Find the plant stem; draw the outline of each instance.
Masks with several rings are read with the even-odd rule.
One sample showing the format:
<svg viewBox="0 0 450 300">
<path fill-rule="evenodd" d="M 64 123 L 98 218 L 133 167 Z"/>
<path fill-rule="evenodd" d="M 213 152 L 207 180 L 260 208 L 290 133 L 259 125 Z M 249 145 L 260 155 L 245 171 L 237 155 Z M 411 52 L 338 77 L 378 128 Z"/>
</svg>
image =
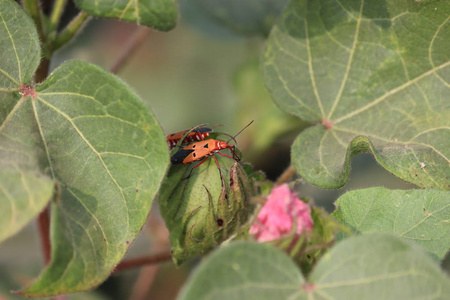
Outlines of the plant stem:
<svg viewBox="0 0 450 300">
<path fill-rule="evenodd" d="M 44 56 L 41 60 L 41 62 L 35 74 L 35 81 L 36 83 L 40 83 L 44 81 L 47 78 L 49 70 L 50 63 L 50 59 Z"/>
<path fill-rule="evenodd" d="M 41 244 L 44 260 L 45 265 L 46 265 L 50 262 L 51 256 L 51 252 L 50 231 L 50 219 L 49 215 L 48 206 L 39 214 L 38 221 Z"/>
<path fill-rule="evenodd" d="M 117 272 L 136 267 L 144 265 L 161 263 L 170 260 L 172 257 L 171 253 L 167 251 L 168 252 L 164 252 L 149 256 L 136 258 L 127 260 L 122 262 L 118 264 L 114 272 Z"/>
<path fill-rule="evenodd" d="M 145 39 L 150 33 L 152 30 L 147 27 L 139 27 L 135 33 L 125 45 L 125 46 L 122 50 L 110 69 L 110 72 L 116 75 L 125 64 L 136 50 L 141 46 Z"/>
<path fill-rule="evenodd" d="M 78 32 L 89 18 L 91 16 L 90 15 L 82 11 L 80 11 L 80 12 L 64 29 L 56 38 L 54 42 L 52 43 L 51 47 L 51 51 L 54 51 L 58 49 L 70 41 Z"/>
<path fill-rule="evenodd" d="M 333 240 L 328 242 L 327 242 L 310 246 L 311 247 L 306 247 L 301 253 L 302 257 L 303 256 L 307 253 L 311 251 L 320 249 L 327 248 L 331 246 L 335 243 L 335 240 Z"/>
<path fill-rule="evenodd" d="M 290 165 L 279 177 L 275 183 L 276 186 L 278 186 L 290 180 L 291 177 L 295 175 L 295 168 Z"/>
<path fill-rule="evenodd" d="M 60 21 L 60 20 L 64 10 L 64 8 L 67 2 L 67 0 L 55 0 L 53 4 L 53 7 L 50 18 L 50 32 L 56 31 Z"/>
<path fill-rule="evenodd" d="M 131 300 L 142 300 L 149 299 L 147 295 L 152 287 L 152 284 L 161 265 L 152 265 L 148 266 L 142 268 L 136 280 L 134 286 L 130 295 L 128 299 Z"/>
<path fill-rule="evenodd" d="M 22 0 L 22 4 L 25 10 L 31 17 L 33 19 L 37 29 L 40 39 L 43 44 L 44 41 L 44 35 L 42 25 L 41 14 L 41 10 L 39 6 L 38 0 Z"/>
</svg>

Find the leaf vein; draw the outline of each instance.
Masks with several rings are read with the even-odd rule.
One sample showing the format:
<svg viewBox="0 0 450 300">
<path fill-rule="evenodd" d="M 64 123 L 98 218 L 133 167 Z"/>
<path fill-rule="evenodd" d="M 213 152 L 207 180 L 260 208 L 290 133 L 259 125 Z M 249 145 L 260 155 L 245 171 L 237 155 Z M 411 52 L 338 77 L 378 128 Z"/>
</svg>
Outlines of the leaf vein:
<svg viewBox="0 0 450 300">
<path fill-rule="evenodd" d="M 343 92 L 348 80 L 349 75 L 353 60 L 354 55 L 356 51 L 356 46 L 358 42 L 359 32 L 361 25 L 361 20 L 364 4 L 364 0 L 360 1 L 360 9 L 358 18 L 356 21 L 356 26 L 352 46 L 348 60 L 346 65 L 346 69 L 340 86 L 338 92 L 334 101 L 331 109 L 328 115 L 327 119 L 330 120 L 342 96 Z"/>
<path fill-rule="evenodd" d="M 437 67 L 433 68 L 419 76 L 403 84 L 398 87 L 391 90 L 369 103 L 360 108 L 349 113 L 333 121 L 335 125 L 345 120 L 363 112 L 385 100 L 390 96 L 394 94 L 403 90 L 413 84 L 425 77 L 435 73 L 436 70 L 442 69 L 450 65 L 450 61 Z"/>
</svg>

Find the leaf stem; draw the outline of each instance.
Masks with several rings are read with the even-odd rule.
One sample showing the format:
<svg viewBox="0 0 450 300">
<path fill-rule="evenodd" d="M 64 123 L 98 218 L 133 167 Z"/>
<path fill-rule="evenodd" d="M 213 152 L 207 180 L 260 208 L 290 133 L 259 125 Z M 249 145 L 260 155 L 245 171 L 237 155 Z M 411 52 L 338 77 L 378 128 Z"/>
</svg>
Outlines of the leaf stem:
<svg viewBox="0 0 450 300">
<path fill-rule="evenodd" d="M 50 63 L 50 59 L 44 56 L 41 60 L 41 62 L 35 74 L 35 81 L 36 83 L 40 83 L 44 81 L 47 78 L 49 70 Z"/>
<path fill-rule="evenodd" d="M 48 208 L 49 210 L 48 206 L 39 214 L 38 221 L 41 244 L 44 260 L 45 265 L 46 265 L 50 262 L 51 256 L 51 251 L 50 230 L 50 218 Z"/>
<path fill-rule="evenodd" d="M 25 10 L 31 17 L 33 19 L 37 29 L 41 42 L 44 42 L 44 35 L 42 25 L 41 14 L 42 12 L 39 6 L 38 0 L 22 0 L 22 4 Z"/>
<path fill-rule="evenodd" d="M 147 27 L 139 27 L 135 33 L 125 45 L 125 46 L 122 50 L 110 69 L 110 73 L 117 74 L 129 59 L 136 50 L 141 46 L 145 39 L 150 33 L 152 30 Z"/>
<path fill-rule="evenodd" d="M 115 272 L 117 272 L 132 268 L 138 267 L 144 265 L 155 264 L 167 261 L 171 259 L 172 257 L 171 253 L 168 251 L 160 253 L 154 255 L 142 257 L 126 260 L 118 264 L 114 271 Z"/>
<path fill-rule="evenodd" d="M 334 245 L 335 241 L 336 240 L 332 240 L 332 241 L 327 242 L 310 246 L 305 248 L 301 253 L 301 256 L 303 256 L 307 253 L 311 251 L 316 250 L 327 248 L 328 248 L 333 245 Z"/>
<path fill-rule="evenodd" d="M 54 2 L 52 11 L 50 17 L 50 32 L 57 30 L 61 17 L 64 11 L 64 8 L 67 2 L 67 0 L 55 0 Z"/>
<path fill-rule="evenodd" d="M 148 294 L 152 287 L 152 285 L 161 265 L 152 265 L 148 266 L 142 268 L 137 278 L 136 278 L 134 286 L 130 295 L 128 299 L 131 300 L 141 300 L 150 299 L 147 294 Z"/>
<path fill-rule="evenodd" d="M 295 174 L 295 169 L 291 164 L 279 177 L 275 183 L 276 186 L 278 186 L 290 180 L 290 178 L 294 176 Z"/>
<path fill-rule="evenodd" d="M 50 50 L 54 51 L 58 49 L 70 41 L 79 31 L 85 23 L 89 20 L 90 16 L 90 15 L 85 12 L 81 11 L 80 12 L 62 31 L 56 38 L 54 42 L 52 44 L 52 49 Z"/>
</svg>

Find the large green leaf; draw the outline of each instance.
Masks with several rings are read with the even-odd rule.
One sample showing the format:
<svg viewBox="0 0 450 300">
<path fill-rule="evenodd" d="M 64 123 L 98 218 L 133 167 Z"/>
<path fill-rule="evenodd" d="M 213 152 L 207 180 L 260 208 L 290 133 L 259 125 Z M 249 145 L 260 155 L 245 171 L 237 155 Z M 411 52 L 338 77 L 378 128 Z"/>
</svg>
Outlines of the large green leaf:
<svg viewBox="0 0 450 300">
<path fill-rule="evenodd" d="M 113 18 L 134 22 L 141 25 L 152 27 L 159 30 L 168 31 L 174 28 L 176 24 L 177 12 L 177 8 L 174 0 L 143 0 L 139 1 L 125 0 L 104 0 L 100 1 L 90 0 L 74 0 L 78 7 L 90 14 L 95 16 Z"/>
<path fill-rule="evenodd" d="M 180 300 L 193 300 L 212 299 L 216 300 L 227 299 L 244 299 L 248 300 L 255 299 L 286 299 L 298 293 L 299 287 L 304 283 L 304 279 L 299 270 L 286 254 L 281 251 L 268 245 L 244 242 L 236 242 L 215 252 L 202 263 L 194 273 L 178 298 Z"/>
<path fill-rule="evenodd" d="M 9 0 L 2 0 L 0 3 L 0 91 L 8 90 L 18 88 L 21 84 L 30 83 L 33 74 L 40 62 L 40 52 L 38 35 L 35 27 L 33 23 L 23 10 L 16 2 Z"/>
<path fill-rule="evenodd" d="M 394 236 L 383 234 L 368 234 L 344 240 L 323 257 L 310 276 L 309 299 L 363 299 L 367 300 L 376 299 L 412 299 L 447 299 L 450 294 L 450 280 L 433 260 L 417 246 Z"/>
<path fill-rule="evenodd" d="M 380 187 L 348 192 L 339 198 L 336 203 L 337 209 L 333 214 L 338 220 L 359 233 L 378 232 L 388 232 L 414 241 L 423 246 L 426 250 L 440 259 L 444 257 L 450 249 L 450 192 L 431 190 L 390 190 Z"/>
<path fill-rule="evenodd" d="M 34 155 L 28 159 L 40 167 L 42 172 L 53 177 L 58 184 L 59 197 L 52 205 L 51 225 L 52 257 L 51 263 L 35 283 L 20 293 L 29 297 L 39 297 L 85 290 L 94 287 L 104 280 L 122 258 L 146 221 L 152 202 L 161 182 L 168 164 L 168 151 L 163 133 L 148 107 L 144 106 L 132 90 L 114 76 L 88 63 L 71 61 L 61 65 L 37 90 L 36 97 L 17 97 L 9 112 L 6 124 L 2 129 L 0 144 L 11 151 L 10 160 L 14 163 L 27 154 L 24 150 L 35 148 Z"/>
<path fill-rule="evenodd" d="M 192 276 L 178 299 L 189 300 L 216 299 L 256 299 L 260 300 L 285 299 L 324 299 L 361 300 L 382 299 L 386 300 L 411 299 L 447 299 L 450 292 L 450 281 L 435 262 L 420 248 L 394 236 L 383 234 L 369 234 L 346 239 L 337 245 L 320 260 L 306 283 L 296 266 L 281 251 L 263 244 L 243 243 L 235 243 L 221 249 L 205 260 Z"/>
<path fill-rule="evenodd" d="M 221 0 L 183 0 L 186 2 L 197 7 L 208 17 L 217 23 L 227 27 L 234 31 L 244 35 L 258 35 L 267 36 L 277 18 L 281 13 L 288 1 L 286 0 L 279 0 L 275 1 L 271 0 L 249 0 L 243 1 Z"/>
<path fill-rule="evenodd" d="M 18 93 L 11 93 L 20 89 L 22 85 L 31 81 L 32 76 L 40 61 L 40 52 L 37 31 L 31 20 L 16 2 L 8 0 L 0 1 L 0 208 L 0 241 L 13 235 L 24 226 L 41 211 L 50 199 L 53 185 L 52 180 L 39 172 L 39 159 L 44 152 L 34 152 L 36 147 L 42 146 L 38 135 L 33 134 L 29 127 L 36 124 L 29 116 L 27 109 L 18 112 L 16 105 L 18 101 L 22 102 Z M 11 123 L 18 123 L 14 128 L 9 125 Z"/>
<path fill-rule="evenodd" d="M 307 181 L 325 188 L 336 188 L 344 185 L 348 179 L 350 155 L 371 151 L 382 166 L 397 176 L 420 187 L 449 190 L 450 136 L 450 103 L 449 99 L 450 63 L 450 28 L 449 23 L 450 1 L 378 0 L 293 0 L 286 9 L 279 23 L 271 33 L 265 53 L 264 62 L 265 79 L 278 105 L 283 109 L 315 125 L 300 134 L 292 147 L 292 162 L 298 171 Z"/>
</svg>

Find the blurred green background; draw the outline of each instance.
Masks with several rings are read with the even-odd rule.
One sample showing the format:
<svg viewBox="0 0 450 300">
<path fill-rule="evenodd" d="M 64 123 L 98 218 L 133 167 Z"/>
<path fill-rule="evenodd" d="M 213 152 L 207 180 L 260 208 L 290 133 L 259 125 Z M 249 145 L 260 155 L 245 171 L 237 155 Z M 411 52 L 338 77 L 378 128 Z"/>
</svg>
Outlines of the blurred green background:
<svg viewBox="0 0 450 300">
<path fill-rule="evenodd" d="M 264 37 L 249 33 L 245 37 L 236 33 L 207 16 L 197 5 L 195 0 L 179 1 L 181 13 L 178 26 L 172 31 L 167 33 L 152 31 L 143 44 L 131 58 L 118 75 L 133 88 L 152 109 L 166 134 L 186 129 L 204 123 L 211 125 L 222 124 L 217 130 L 234 134 L 251 121 L 256 121 L 237 139 L 245 161 L 264 171 L 270 179 L 275 180 L 289 164 L 290 146 L 293 140 L 307 124 L 280 111 L 273 103 L 264 85 L 259 71 L 258 60 L 264 47 Z M 171 262 L 162 263 L 157 271 L 148 267 L 114 274 L 100 287 L 94 291 L 67 296 L 71 299 L 174 299 L 196 262 L 195 261 L 176 269 Z M 59 51 L 53 59 L 51 69 L 55 68 L 64 61 L 74 59 L 88 61 L 107 69 L 111 67 L 128 41 L 138 29 L 137 25 L 113 20 L 92 19 L 75 41 Z M 19 234 L 0 244 L 0 299 L 21 299 L 21 297 L 10 294 L 9 290 L 16 290 L 37 276 L 43 267 L 41 251 L 35 221 Z M 301 181 L 296 185 L 299 195 L 313 199 L 316 204 L 331 212 L 334 208 L 334 201 L 348 190 L 378 186 L 390 188 L 406 189 L 414 187 L 393 176 L 376 164 L 371 155 L 365 154 L 353 158 L 350 181 L 340 190 L 323 190 Z M 155 226 L 148 226 L 141 234 L 126 257 L 135 257 L 154 253 Z M 156 212 L 150 218 L 161 222 Z M 447 258 L 446 269 L 450 265 Z"/>
</svg>

